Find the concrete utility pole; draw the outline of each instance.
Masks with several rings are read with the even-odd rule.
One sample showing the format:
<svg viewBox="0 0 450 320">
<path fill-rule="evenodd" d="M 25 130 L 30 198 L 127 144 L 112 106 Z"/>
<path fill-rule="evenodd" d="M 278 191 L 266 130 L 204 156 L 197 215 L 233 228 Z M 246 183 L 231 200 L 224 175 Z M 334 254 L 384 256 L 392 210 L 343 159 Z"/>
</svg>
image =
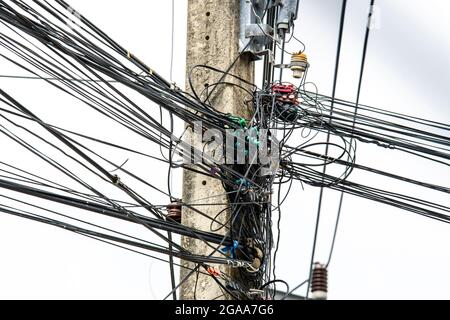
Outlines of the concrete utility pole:
<svg viewBox="0 0 450 320">
<path fill-rule="evenodd" d="M 187 74 L 196 65 L 208 65 L 225 71 L 233 62 L 239 54 L 239 36 L 240 0 L 188 0 L 187 53 Z M 183 202 L 188 204 L 227 203 L 227 198 L 224 194 L 225 190 L 219 181 L 190 171 L 186 169 L 183 174 Z M 220 85 L 209 99 L 219 111 L 249 118 L 250 112 L 244 102 L 248 97 L 244 96 L 243 92 L 230 85 Z M 222 299 L 227 299 L 214 280 L 207 276 L 199 274 L 195 296 L 194 291 L 196 280 L 195 273 L 182 285 L 180 295 L 181 299 L 214 299 L 222 295 Z M 221 74 L 202 68 L 196 68 L 192 74 L 192 78 L 195 90 L 198 94 L 207 86 L 220 80 Z M 212 221 L 183 206 L 182 223 L 187 226 L 206 231 L 210 231 L 211 222 Z M 254 82 L 254 66 L 247 55 L 242 55 L 236 63 L 231 72 L 248 81 Z M 187 237 L 182 237 L 182 246 L 193 253 L 207 255 L 213 250 L 201 241 Z M 220 223 L 227 221 L 230 213 L 226 211 L 227 206 L 210 205 L 197 207 L 210 217 L 214 217 L 221 211 L 225 209 L 225 213 L 220 215 Z M 182 265 L 194 269 L 195 264 L 182 260 Z M 181 268 L 181 280 L 188 274 L 189 270 Z M 231 274 L 230 268 L 222 266 L 221 271 L 227 274 Z M 189 90 L 189 83 L 186 77 L 186 89 Z M 236 81 L 229 76 L 226 81 Z M 189 139 L 193 144 L 192 135 Z M 223 234 L 227 231 L 222 229 Z M 218 228 L 217 224 L 212 226 Z"/>
</svg>

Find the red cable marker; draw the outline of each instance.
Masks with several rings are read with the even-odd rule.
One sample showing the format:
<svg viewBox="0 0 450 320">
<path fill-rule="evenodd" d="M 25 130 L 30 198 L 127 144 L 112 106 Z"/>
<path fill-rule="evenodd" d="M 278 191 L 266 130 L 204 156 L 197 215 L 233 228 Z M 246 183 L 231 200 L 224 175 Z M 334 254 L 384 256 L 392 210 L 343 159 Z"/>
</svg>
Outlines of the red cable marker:
<svg viewBox="0 0 450 320">
<path fill-rule="evenodd" d="M 219 277 L 221 275 L 221 271 L 216 267 L 208 267 L 207 270 L 207 272 L 211 275 L 215 277 Z"/>
</svg>

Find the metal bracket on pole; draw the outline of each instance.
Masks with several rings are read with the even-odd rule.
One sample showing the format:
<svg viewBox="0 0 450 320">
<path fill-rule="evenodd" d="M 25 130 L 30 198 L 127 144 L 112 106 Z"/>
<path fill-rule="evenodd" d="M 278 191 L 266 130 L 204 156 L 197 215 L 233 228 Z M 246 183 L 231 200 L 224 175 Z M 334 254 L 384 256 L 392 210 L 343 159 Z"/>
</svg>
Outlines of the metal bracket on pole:
<svg viewBox="0 0 450 320">
<path fill-rule="evenodd" d="M 282 37 L 290 31 L 297 16 L 299 4 L 299 0 L 240 0 L 240 47 L 239 52 L 251 54 L 252 60 L 260 60 L 260 53 L 264 51 L 266 45 L 271 40 L 279 41 L 275 31 L 271 26 L 263 23 L 264 10 L 271 8 L 275 6 L 279 6 L 278 17 L 276 23 L 277 33 Z"/>
<path fill-rule="evenodd" d="M 239 52 L 251 54 L 251 60 L 260 60 L 260 53 L 265 50 L 265 45 L 269 42 L 270 38 L 274 38 L 275 35 L 272 27 L 262 23 L 262 17 L 266 8 L 272 4 L 272 0 L 240 0 L 240 47 Z"/>
</svg>

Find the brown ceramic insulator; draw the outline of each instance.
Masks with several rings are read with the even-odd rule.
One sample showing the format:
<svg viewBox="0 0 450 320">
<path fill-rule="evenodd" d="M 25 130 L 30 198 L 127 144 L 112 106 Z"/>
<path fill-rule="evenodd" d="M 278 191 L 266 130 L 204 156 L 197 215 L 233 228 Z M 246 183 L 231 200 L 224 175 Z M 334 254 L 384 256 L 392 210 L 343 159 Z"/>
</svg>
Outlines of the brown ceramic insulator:
<svg viewBox="0 0 450 320">
<path fill-rule="evenodd" d="M 328 289 L 328 273 L 325 265 L 319 263 L 315 263 L 312 276 L 311 288 L 311 292 L 313 293 L 317 291 L 327 293 Z"/>
<path fill-rule="evenodd" d="M 167 210 L 168 214 L 167 215 L 167 219 L 170 220 L 170 219 L 179 223 L 181 223 L 181 217 L 182 207 L 181 203 L 177 202 L 173 202 L 167 206 Z"/>
</svg>

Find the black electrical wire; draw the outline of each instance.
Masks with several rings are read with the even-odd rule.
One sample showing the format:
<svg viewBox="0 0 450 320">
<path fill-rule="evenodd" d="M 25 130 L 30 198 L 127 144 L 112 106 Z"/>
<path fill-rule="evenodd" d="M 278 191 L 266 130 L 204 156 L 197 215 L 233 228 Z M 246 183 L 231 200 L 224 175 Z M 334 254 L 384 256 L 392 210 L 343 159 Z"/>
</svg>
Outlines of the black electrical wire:
<svg viewBox="0 0 450 320">
<path fill-rule="evenodd" d="M 332 95 L 332 99 L 330 113 L 330 117 L 333 115 L 334 99 L 336 95 L 336 91 L 339 68 L 340 61 L 340 57 L 343 34 L 345 19 L 347 1 L 343 0 L 341 6 L 341 11 L 339 32 L 337 45 L 335 67 L 333 83 Z M 318 205 L 315 227 L 311 258 L 309 272 L 309 278 L 307 290 L 306 295 L 306 299 L 308 298 L 309 290 L 311 282 L 312 273 L 316 246 L 322 206 L 322 202 L 324 189 L 321 186 L 320 191 Z M 328 148 L 330 140 L 330 130 L 328 130 L 326 143 L 325 156 L 328 156 Z M 325 177 L 326 169 L 326 165 L 323 168 L 323 174 Z M 330 127 L 331 125 L 331 119 L 330 121 Z M 289 292 L 289 290 L 286 291 Z"/>
</svg>

